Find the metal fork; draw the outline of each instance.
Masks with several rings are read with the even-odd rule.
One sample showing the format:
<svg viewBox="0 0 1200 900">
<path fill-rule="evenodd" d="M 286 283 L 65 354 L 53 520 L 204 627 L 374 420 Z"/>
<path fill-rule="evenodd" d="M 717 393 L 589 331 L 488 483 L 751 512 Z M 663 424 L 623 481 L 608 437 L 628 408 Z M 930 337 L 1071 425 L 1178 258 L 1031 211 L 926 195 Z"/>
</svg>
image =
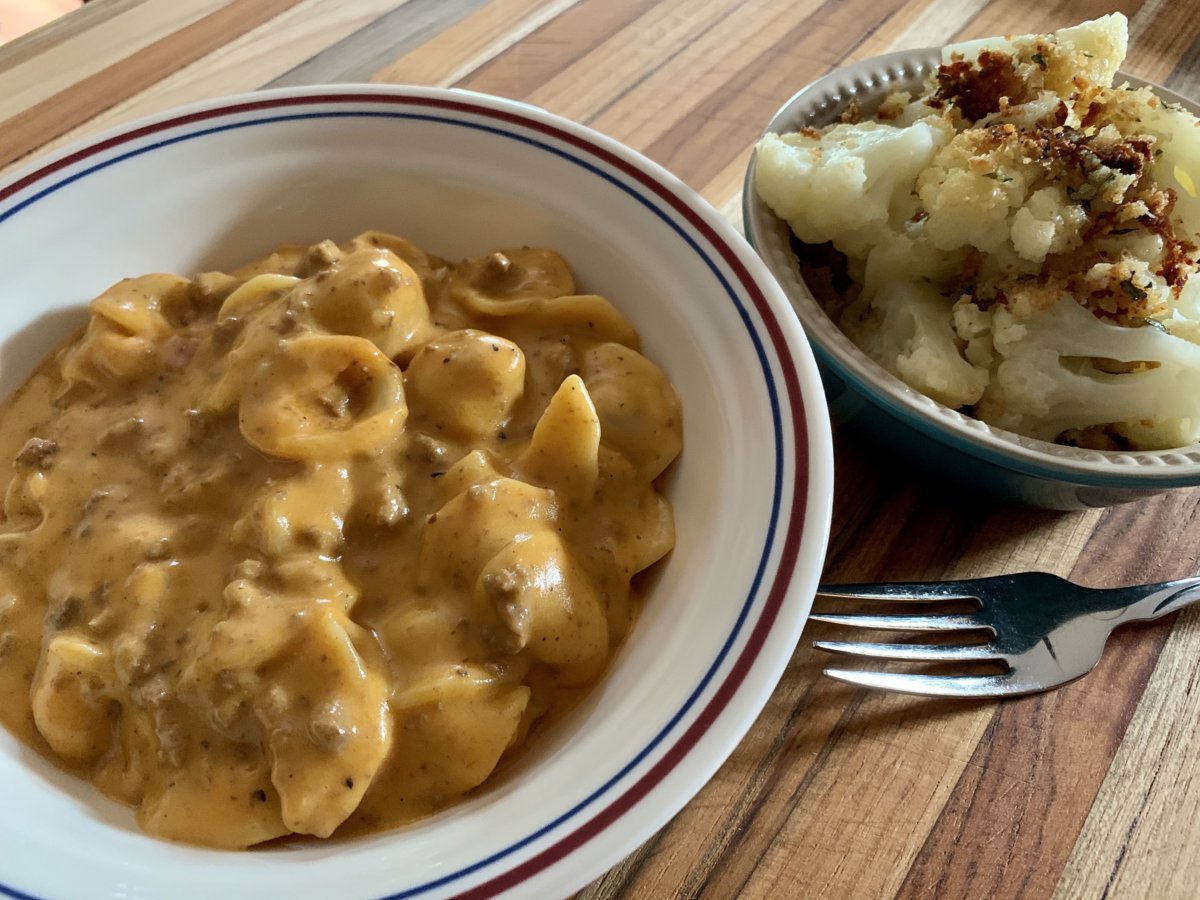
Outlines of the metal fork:
<svg viewBox="0 0 1200 900">
<path fill-rule="evenodd" d="M 981 644 L 923 644 L 816 641 L 813 646 L 832 653 L 877 659 L 944 663 L 961 662 L 992 662 L 1007 665 L 1007 673 L 986 675 L 938 675 L 825 668 L 826 676 L 864 687 L 922 695 L 967 698 L 1014 696 L 1048 690 L 1085 675 L 1098 663 L 1110 632 L 1124 623 L 1156 619 L 1200 599 L 1200 577 L 1137 586 L 1108 589 L 1088 589 L 1046 572 L 1026 573 L 948 582 L 824 585 L 818 589 L 817 596 L 870 600 L 933 603 L 958 600 L 976 600 L 980 609 L 969 613 L 884 615 L 813 613 L 811 620 L 850 627 L 917 632 L 950 632 L 973 629 L 991 631 L 991 640 Z"/>
</svg>

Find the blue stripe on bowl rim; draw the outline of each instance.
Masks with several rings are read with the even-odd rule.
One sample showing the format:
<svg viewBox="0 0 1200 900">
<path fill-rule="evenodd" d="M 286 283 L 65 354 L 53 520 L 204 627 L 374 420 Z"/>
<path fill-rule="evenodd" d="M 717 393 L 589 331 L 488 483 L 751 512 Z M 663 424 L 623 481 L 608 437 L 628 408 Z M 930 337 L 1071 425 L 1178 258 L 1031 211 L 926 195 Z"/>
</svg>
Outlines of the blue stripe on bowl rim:
<svg viewBox="0 0 1200 900">
<path fill-rule="evenodd" d="M 668 225 L 706 264 L 736 308 L 755 347 L 770 400 L 776 461 L 771 516 L 767 537 L 752 584 L 733 627 L 717 657 L 675 716 L 621 770 L 577 805 L 533 833 L 476 862 L 451 873 L 390 895 L 391 900 L 414 897 L 451 885 L 501 861 L 561 827 L 603 798 L 611 801 L 544 849 L 458 894 L 465 897 L 487 897 L 512 888 L 561 861 L 611 825 L 649 794 L 691 751 L 725 709 L 752 668 L 788 593 L 805 531 L 810 468 L 806 406 L 796 366 L 774 309 L 735 249 L 701 213 L 695 203 L 668 183 L 674 177 L 638 155 L 639 166 L 604 145 L 611 141 L 585 128 L 512 101 L 491 100 L 507 108 L 488 106 L 486 97 L 453 91 L 453 98 L 389 87 L 368 92 L 264 92 L 255 99 L 233 99 L 174 114 L 169 113 L 102 138 L 66 154 L 0 188 L 0 223 L 67 185 L 110 166 L 175 143 L 235 129 L 302 119 L 361 117 L 418 119 L 475 129 L 522 142 L 580 166 L 626 193 Z M 761 598 L 761 608 L 738 656 L 702 710 L 649 769 L 628 785 L 620 784 L 664 742 L 708 687 L 746 626 L 754 606 Z M 790 418 L 794 468 L 790 498 L 784 499 L 785 445 L 779 386 Z M 738 288 L 757 312 L 780 369 L 776 373 Z M 762 581 L 772 555 L 779 552 L 772 584 L 763 596 Z M 32 896 L 0 882 L 0 895 L 29 900 Z M 790 512 L 781 546 L 777 528 L 785 502 Z M 729 284 L 719 261 L 732 273 L 735 284 Z M 147 144 L 125 145 L 156 137 Z"/>
</svg>

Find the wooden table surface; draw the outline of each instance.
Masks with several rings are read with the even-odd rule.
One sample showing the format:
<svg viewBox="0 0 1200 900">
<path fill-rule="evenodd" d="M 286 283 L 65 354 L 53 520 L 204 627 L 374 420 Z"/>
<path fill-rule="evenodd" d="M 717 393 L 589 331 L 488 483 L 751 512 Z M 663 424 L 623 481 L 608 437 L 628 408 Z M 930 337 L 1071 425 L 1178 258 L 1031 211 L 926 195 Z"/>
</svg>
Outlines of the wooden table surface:
<svg viewBox="0 0 1200 900">
<path fill-rule="evenodd" d="M 656 836 L 581 894 L 585 897 L 1200 897 L 1200 762 L 1195 759 L 1200 717 L 1200 617 L 1186 614 L 1117 634 L 1093 674 L 1055 693 L 1002 703 L 956 703 L 868 693 L 825 680 L 808 640 L 832 635 L 814 624 L 754 728 L 712 782 Z M 737 222 L 740 186 L 751 145 L 770 116 L 794 91 L 833 67 L 880 53 L 999 33 L 1051 30 L 1119 8 L 1130 17 L 1132 46 L 1124 69 L 1193 96 L 1200 95 L 1200 21 L 1193 0 L 1136 2 L 994 0 L 194 0 L 99 0 L 0 49 L 0 166 L 90 132 L 184 102 L 267 86 L 359 81 L 454 85 L 525 100 L 594 127 L 659 161 Z M 841 581 L 961 577 L 1041 568 L 1099 587 L 1197 573 L 1200 491 L 1178 491 L 1124 507 L 1068 514 L 1007 508 L 923 484 L 848 433 L 836 432 L 837 486 L 826 579 Z"/>
</svg>

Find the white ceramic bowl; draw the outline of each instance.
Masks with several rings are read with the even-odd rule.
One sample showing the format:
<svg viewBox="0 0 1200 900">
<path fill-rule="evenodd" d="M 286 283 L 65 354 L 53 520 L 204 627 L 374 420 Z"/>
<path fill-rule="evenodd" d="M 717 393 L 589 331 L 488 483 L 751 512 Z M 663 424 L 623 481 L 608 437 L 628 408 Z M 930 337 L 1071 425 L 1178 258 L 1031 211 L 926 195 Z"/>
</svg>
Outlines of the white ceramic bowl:
<svg viewBox="0 0 1200 900">
<path fill-rule="evenodd" d="M 686 446 L 669 482 L 679 539 L 611 672 L 567 721 L 546 734 L 505 777 L 449 811 L 407 828 L 354 841 L 302 842 L 256 852 L 227 853 L 165 843 L 139 834 L 130 814 L 0 733 L 0 893 L 15 896 L 321 897 L 563 895 L 579 888 L 638 846 L 686 803 L 730 753 L 758 714 L 792 654 L 814 593 L 828 534 L 833 459 L 826 411 L 813 359 L 789 303 L 756 255 L 714 210 L 670 174 L 611 140 L 529 106 L 468 93 L 418 88 L 340 86 L 267 92 L 191 106 L 107 133 L 35 164 L 0 186 L 0 391 L 9 392 L 80 319 L 84 301 L 123 276 L 152 271 L 190 272 L 236 264 L 283 242 L 308 242 L 376 227 L 406 235 L 441 256 L 456 257 L 521 243 L 554 247 L 566 256 L 585 289 L 609 296 L 642 334 L 646 354 L 663 366 L 683 398 Z"/>
<path fill-rule="evenodd" d="M 1049 508 L 1070 509 L 1105 506 L 1138 499 L 1169 489 L 1200 484 L 1200 444 L 1176 450 L 1145 452 L 1109 452 L 1067 447 L 1014 434 L 953 410 L 907 386 L 854 345 L 831 319 L 806 284 L 791 243 L 790 228 L 756 195 L 755 163 L 752 158 L 746 177 L 743 198 L 746 234 L 788 294 L 814 347 L 835 417 L 857 428 L 889 454 L 899 451 L 939 481 L 982 490 L 1005 499 Z M 938 47 L 888 54 L 836 69 L 799 91 L 774 116 L 764 131 L 778 133 L 832 124 L 854 99 L 870 115 L 888 94 L 903 89 L 919 95 L 925 81 L 941 61 Z M 1200 105 L 1156 85 L 1157 95 L 1200 115 Z M 1144 81 L 1121 73 L 1116 80 L 1144 86 Z"/>
</svg>

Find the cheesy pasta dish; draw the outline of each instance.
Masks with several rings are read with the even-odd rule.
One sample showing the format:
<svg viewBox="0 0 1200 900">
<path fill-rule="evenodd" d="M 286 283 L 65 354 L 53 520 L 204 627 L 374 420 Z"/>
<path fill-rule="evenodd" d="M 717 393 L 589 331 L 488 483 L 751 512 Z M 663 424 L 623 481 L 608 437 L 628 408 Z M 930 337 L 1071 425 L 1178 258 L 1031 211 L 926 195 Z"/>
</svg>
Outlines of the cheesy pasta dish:
<svg viewBox="0 0 1200 900">
<path fill-rule="evenodd" d="M 638 334 L 604 297 L 579 293 L 564 259 L 546 249 L 518 248 L 450 264 L 391 234 L 368 232 L 340 246 L 285 247 L 230 274 L 150 275 L 120 282 L 93 301 L 87 330 L 44 363 L 4 409 L 0 437 L 6 490 L 0 531 L 0 721 L 17 737 L 135 809 L 142 829 L 167 839 L 238 849 L 294 833 L 324 837 L 390 827 L 437 811 L 475 788 L 536 729 L 560 716 L 602 672 L 639 609 L 635 576 L 669 552 L 674 542 L 672 509 L 655 484 L 681 448 L 680 402 L 663 372 L 639 353 Z"/>
</svg>

